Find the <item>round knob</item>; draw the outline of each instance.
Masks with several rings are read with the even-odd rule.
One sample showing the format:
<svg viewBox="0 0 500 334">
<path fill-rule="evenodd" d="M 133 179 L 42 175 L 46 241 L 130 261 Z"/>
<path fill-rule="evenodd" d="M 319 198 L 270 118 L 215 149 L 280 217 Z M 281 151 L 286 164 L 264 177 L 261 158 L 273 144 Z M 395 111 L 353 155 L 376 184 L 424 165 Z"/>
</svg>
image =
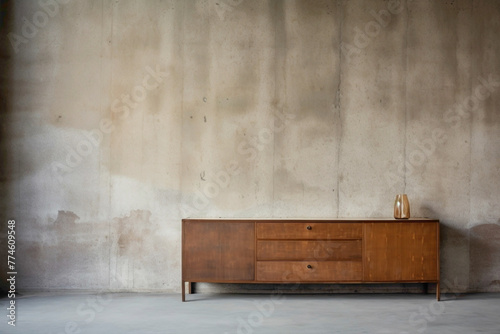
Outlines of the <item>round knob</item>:
<svg viewBox="0 0 500 334">
<path fill-rule="evenodd" d="M 309 269 L 312 269 L 312 266 L 311 265 L 307 265 L 308 270 Z"/>
<path fill-rule="evenodd" d="M 313 228 L 309 225 L 305 228 L 307 228 L 307 230 L 311 230 Z"/>
</svg>

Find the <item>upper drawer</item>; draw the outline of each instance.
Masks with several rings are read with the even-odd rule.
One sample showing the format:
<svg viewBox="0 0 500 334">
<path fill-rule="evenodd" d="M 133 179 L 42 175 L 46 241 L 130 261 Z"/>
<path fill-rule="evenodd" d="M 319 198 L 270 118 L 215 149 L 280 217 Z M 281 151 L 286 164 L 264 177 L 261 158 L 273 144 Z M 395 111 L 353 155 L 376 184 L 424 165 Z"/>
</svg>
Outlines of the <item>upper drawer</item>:
<svg viewBox="0 0 500 334">
<path fill-rule="evenodd" d="M 362 223 L 339 223 L 317 222 L 311 221 L 311 222 L 261 223 L 256 223 L 257 237 L 259 239 L 342 239 L 362 239 Z"/>
</svg>

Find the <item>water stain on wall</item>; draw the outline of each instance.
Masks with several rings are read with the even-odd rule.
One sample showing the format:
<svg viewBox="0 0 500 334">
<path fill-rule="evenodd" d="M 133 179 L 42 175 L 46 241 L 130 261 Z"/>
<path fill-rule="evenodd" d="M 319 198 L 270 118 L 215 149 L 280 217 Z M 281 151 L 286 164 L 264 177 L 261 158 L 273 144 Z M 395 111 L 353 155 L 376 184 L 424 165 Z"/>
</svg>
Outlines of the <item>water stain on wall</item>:
<svg viewBox="0 0 500 334">
<path fill-rule="evenodd" d="M 158 288 L 162 288 L 165 283 L 165 279 L 166 275 L 161 275 L 167 268 L 166 262 L 170 252 L 168 248 L 170 245 L 165 242 L 168 238 L 156 234 L 160 229 L 159 225 L 152 222 L 151 218 L 152 214 L 147 210 L 133 210 L 127 216 L 119 217 L 113 219 L 111 228 L 110 271 L 110 289 L 134 289 L 147 288 L 151 286 Z"/>
<path fill-rule="evenodd" d="M 500 224 L 484 224 L 473 227 L 470 231 L 470 277 L 471 289 L 478 291 L 500 291 L 500 262 Z"/>
<path fill-rule="evenodd" d="M 150 211 L 138 210 L 134 210 L 128 216 L 117 218 L 113 220 L 117 233 L 118 237 L 119 256 L 133 256 L 136 254 L 140 254 L 142 250 L 144 242 L 144 238 L 152 237 L 153 226 L 150 221 L 151 213 Z"/>
<path fill-rule="evenodd" d="M 69 224 L 75 224 L 81 218 L 73 212 L 69 211 L 58 210 L 58 214 L 56 219 L 54 222 L 54 226 L 57 227 L 62 226 L 66 226 Z"/>
</svg>

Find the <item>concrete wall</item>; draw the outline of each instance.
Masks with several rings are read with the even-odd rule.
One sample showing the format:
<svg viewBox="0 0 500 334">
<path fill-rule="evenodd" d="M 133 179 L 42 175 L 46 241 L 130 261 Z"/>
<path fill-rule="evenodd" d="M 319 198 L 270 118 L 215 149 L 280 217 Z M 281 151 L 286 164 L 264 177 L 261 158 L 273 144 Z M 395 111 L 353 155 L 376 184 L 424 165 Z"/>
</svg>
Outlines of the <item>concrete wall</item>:
<svg viewBox="0 0 500 334">
<path fill-rule="evenodd" d="M 333 1 L 176 0 L 166 1 L 46 1 L 2 1 L 1 103 L 1 256 L 6 258 L 5 233 L 8 218 L 17 220 L 17 266 L 20 289 L 47 289 L 180 290 L 180 221 L 182 217 L 391 217 L 396 193 L 408 193 L 413 216 L 435 217 L 442 221 L 442 276 L 445 291 L 500 291 L 500 39 L 500 2 L 483 0 Z"/>
</svg>

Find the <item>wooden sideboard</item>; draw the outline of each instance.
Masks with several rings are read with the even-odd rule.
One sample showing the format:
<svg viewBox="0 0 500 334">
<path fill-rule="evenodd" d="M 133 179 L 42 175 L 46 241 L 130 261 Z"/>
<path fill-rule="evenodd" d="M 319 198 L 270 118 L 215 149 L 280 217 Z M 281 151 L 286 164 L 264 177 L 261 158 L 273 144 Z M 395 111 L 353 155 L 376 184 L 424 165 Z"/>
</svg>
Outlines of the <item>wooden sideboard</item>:
<svg viewBox="0 0 500 334">
<path fill-rule="evenodd" d="M 191 293 L 191 282 L 236 283 L 436 283 L 436 299 L 440 300 L 439 271 L 439 221 L 425 218 L 402 219 L 398 220 L 390 218 L 376 219 L 369 218 L 352 219 L 182 219 L 182 300 L 185 301 L 185 286 L 187 282 Z"/>
</svg>

